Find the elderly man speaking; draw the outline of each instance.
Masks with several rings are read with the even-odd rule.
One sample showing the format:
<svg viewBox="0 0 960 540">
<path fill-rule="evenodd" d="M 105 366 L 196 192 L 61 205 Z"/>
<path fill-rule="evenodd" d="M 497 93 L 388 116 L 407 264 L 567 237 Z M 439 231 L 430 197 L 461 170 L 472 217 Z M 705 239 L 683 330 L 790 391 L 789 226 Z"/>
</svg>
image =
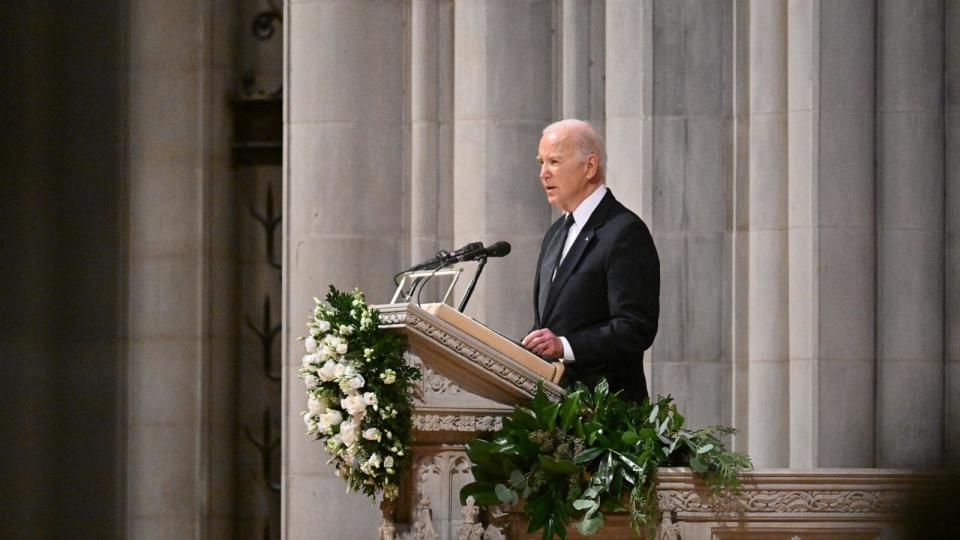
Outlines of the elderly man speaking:
<svg viewBox="0 0 960 540">
<path fill-rule="evenodd" d="M 565 364 L 564 383 L 579 381 L 591 387 L 605 376 L 612 391 L 620 390 L 624 398 L 639 401 L 648 397 L 642 362 L 643 352 L 650 347 L 657 331 L 659 311 L 659 259 L 649 230 L 640 218 L 617 201 L 605 184 L 605 148 L 602 140 L 589 123 L 573 119 L 557 122 L 545 128 L 539 145 L 540 180 L 549 203 L 566 213 L 547 230 L 541 247 L 534 289 L 535 329 L 521 341 L 526 348 L 546 359 L 559 360 Z"/>
</svg>

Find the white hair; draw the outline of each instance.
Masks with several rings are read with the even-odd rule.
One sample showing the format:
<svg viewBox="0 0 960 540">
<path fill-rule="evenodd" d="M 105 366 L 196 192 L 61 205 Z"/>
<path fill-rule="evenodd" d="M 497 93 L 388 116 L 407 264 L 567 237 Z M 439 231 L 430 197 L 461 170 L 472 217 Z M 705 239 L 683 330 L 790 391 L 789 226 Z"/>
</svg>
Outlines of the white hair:
<svg viewBox="0 0 960 540">
<path fill-rule="evenodd" d="M 602 138 L 589 122 L 577 119 L 565 119 L 552 123 L 542 130 L 542 134 L 545 135 L 549 132 L 559 129 L 570 129 L 574 135 L 575 148 L 578 159 L 584 160 L 591 154 L 596 155 L 598 160 L 598 170 L 601 179 L 604 178 L 604 174 L 606 162 L 606 153 L 605 144 Z"/>
</svg>

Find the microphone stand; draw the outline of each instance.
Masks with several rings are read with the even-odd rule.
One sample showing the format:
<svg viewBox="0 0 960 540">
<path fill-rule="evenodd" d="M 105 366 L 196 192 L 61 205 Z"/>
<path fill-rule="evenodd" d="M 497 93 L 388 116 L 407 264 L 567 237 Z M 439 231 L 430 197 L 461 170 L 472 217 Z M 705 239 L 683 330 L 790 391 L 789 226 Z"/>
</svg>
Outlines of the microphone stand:
<svg viewBox="0 0 960 540">
<path fill-rule="evenodd" d="M 474 290 L 480 275 L 487 261 L 487 256 L 483 256 L 478 259 L 479 263 L 478 267 L 462 299 L 458 308 L 457 308 L 459 312 L 463 312 Z"/>
</svg>

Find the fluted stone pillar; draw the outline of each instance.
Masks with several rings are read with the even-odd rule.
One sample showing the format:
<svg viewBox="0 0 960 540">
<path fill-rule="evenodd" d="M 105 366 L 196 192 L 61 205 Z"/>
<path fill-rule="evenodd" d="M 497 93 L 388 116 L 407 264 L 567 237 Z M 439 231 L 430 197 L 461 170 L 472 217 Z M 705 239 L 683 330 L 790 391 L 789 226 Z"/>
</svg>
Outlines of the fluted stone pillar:
<svg viewBox="0 0 960 540">
<path fill-rule="evenodd" d="M 858 0 L 845 2 L 790 2 L 789 7 L 789 195 L 790 467 L 869 467 L 873 465 L 875 328 L 874 97 L 874 1 Z"/>
<path fill-rule="evenodd" d="M 542 129 L 552 121 L 552 95 L 551 2 L 527 0 L 508 2 L 472 1 L 457 1 L 455 10 L 454 189 L 454 244 L 459 246 L 471 241 L 492 242 L 505 239 L 512 244 L 513 252 L 508 257 L 490 262 L 467 310 L 469 314 L 508 334 L 522 337 L 533 324 L 532 290 L 536 261 L 543 235 L 550 223 L 551 212 L 538 179 L 537 149 Z"/>
<path fill-rule="evenodd" d="M 883 467 L 938 467 L 943 463 L 944 379 L 944 218 L 943 1 L 892 1 L 877 3 L 878 104 L 877 269 L 878 310 L 877 323 L 878 362 L 877 385 L 877 465 Z"/>
<path fill-rule="evenodd" d="M 403 262 L 404 229 L 405 61 L 405 6 L 399 2 L 355 1 L 289 1 L 285 2 L 285 97 L 284 130 L 285 134 L 283 252 L 283 397 L 281 518 L 284 538 L 373 538 L 376 533 L 379 512 L 362 494 L 344 494 L 344 484 L 325 463 L 328 457 L 321 445 L 306 438 L 300 412 L 306 409 L 305 391 L 296 373 L 304 353 L 298 337 L 313 306 L 312 296 L 324 297 L 328 283 L 343 289 L 362 288 L 371 302 L 388 301 L 392 292 L 391 276 Z"/>
<path fill-rule="evenodd" d="M 652 231 L 661 259 L 661 326 L 645 367 L 653 394 L 673 394 L 693 425 L 731 423 L 729 350 L 725 347 L 725 312 L 730 308 L 727 192 L 730 180 L 729 154 L 733 151 L 731 104 L 732 78 L 727 66 L 732 62 L 733 9 L 723 2 L 701 3 L 610 1 L 606 7 L 606 127 L 609 156 L 609 184 L 619 199 L 643 217 Z"/>
<path fill-rule="evenodd" d="M 410 264 L 433 257 L 439 249 L 453 249 L 453 33 L 453 0 L 414 0 L 411 5 L 410 104 L 411 141 L 410 148 Z"/>
<path fill-rule="evenodd" d="M 564 0 L 562 5 L 561 84 L 561 117 L 566 118 L 578 118 L 590 122 L 601 135 L 604 131 L 605 23 L 605 4 L 603 0 Z"/>
<path fill-rule="evenodd" d="M 945 225 L 946 229 L 945 284 L 946 396 L 946 460 L 955 467 L 960 466 L 960 4 L 948 1 L 945 6 L 945 50 L 946 104 L 945 124 L 946 128 Z"/>
<path fill-rule="evenodd" d="M 653 151 L 653 13 L 653 0 L 608 0 L 605 9 L 605 131 L 608 154 L 607 183 L 620 201 L 643 218 L 654 233 L 652 219 Z"/>
<path fill-rule="evenodd" d="M 229 49 L 233 3 L 223 0 L 211 2 L 185 1 L 175 3 L 135 2 L 129 6 L 128 157 L 128 332 L 126 371 L 126 538 L 228 538 L 232 536 L 233 376 L 236 366 L 236 336 L 234 296 L 233 189 L 229 166 L 229 111 L 225 96 L 232 83 Z"/>
<path fill-rule="evenodd" d="M 749 4 L 749 80 L 745 82 L 749 87 L 748 185 L 738 187 L 747 191 L 748 246 L 746 295 L 748 311 L 747 343 L 748 371 L 748 450 L 758 467 L 788 466 L 789 460 L 789 408 L 790 404 L 788 296 L 787 185 L 787 3 L 758 0 Z"/>
</svg>

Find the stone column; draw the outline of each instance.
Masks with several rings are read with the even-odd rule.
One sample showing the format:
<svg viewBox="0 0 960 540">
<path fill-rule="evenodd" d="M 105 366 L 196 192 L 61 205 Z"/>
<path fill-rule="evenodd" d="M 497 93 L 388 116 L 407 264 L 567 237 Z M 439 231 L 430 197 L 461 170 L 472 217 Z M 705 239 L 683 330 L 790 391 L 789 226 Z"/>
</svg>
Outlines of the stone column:
<svg viewBox="0 0 960 540">
<path fill-rule="evenodd" d="M 542 130 L 551 120 L 552 99 L 551 3 L 531 0 L 505 2 L 457 1 L 455 12 L 454 187 L 454 244 L 458 246 L 471 241 L 510 241 L 513 251 L 508 257 L 490 262 L 467 310 L 468 314 L 507 334 L 521 337 L 531 328 L 533 321 L 532 292 L 536 261 L 543 235 L 550 223 L 551 211 L 538 180 L 537 149 Z"/>
<path fill-rule="evenodd" d="M 944 185 L 943 4 L 940 0 L 890 1 L 878 3 L 877 52 L 878 56 L 877 233 L 878 348 L 877 399 L 877 465 L 883 467 L 939 467 L 943 461 L 944 379 Z"/>
<path fill-rule="evenodd" d="M 561 114 L 562 118 L 578 118 L 590 122 L 601 135 L 604 131 L 605 23 L 605 4 L 603 0 L 564 0 L 562 5 Z"/>
<path fill-rule="evenodd" d="M 453 97 L 453 0 L 414 0 L 411 8 L 410 101 L 411 139 L 410 148 L 410 191 L 408 196 L 410 207 L 410 265 L 432 257 L 440 249 L 453 249 L 453 145 L 452 141 Z"/>
<path fill-rule="evenodd" d="M 946 411 L 947 463 L 956 466 L 960 461 L 960 3 L 947 1 L 944 12 L 946 23 L 944 27 L 945 58 L 947 98 L 946 107 L 946 198 L 946 267 L 944 273 L 946 277 L 945 316 L 947 366 Z"/>
<path fill-rule="evenodd" d="M 945 49 L 946 107 L 945 121 L 946 131 L 945 223 L 946 231 L 945 283 L 946 395 L 946 461 L 955 467 L 960 466 L 960 4 L 948 1 L 945 5 Z"/>
<path fill-rule="evenodd" d="M 875 324 L 874 99 L 874 1 L 858 0 L 845 2 L 790 2 L 789 7 L 789 192 L 790 467 L 869 467 L 873 465 Z"/>
<path fill-rule="evenodd" d="M 343 289 L 362 288 L 371 302 L 388 301 L 392 290 L 391 274 L 402 265 L 404 243 L 405 49 L 406 10 L 402 2 L 352 1 L 319 1 L 301 2 L 285 1 L 285 31 L 284 130 L 285 134 L 283 252 L 283 363 L 285 371 L 282 402 L 282 526 L 284 538 L 373 538 L 376 533 L 380 513 L 362 494 L 344 494 L 344 484 L 326 464 L 328 456 L 319 443 L 307 439 L 300 414 L 306 407 L 305 390 L 296 373 L 304 352 L 298 337 L 303 334 L 304 322 L 313 307 L 312 296 L 323 297 L 329 283 Z"/>
<path fill-rule="evenodd" d="M 653 138 L 652 130 L 653 92 L 653 17 L 654 9 L 652 0 L 607 0 L 605 14 L 605 126 L 608 155 L 607 184 L 622 203 L 642 217 L 654 233 L 652 216 Z"/>
<path fill-rule="evenodd" d="M 229 168 L 229 109 L 225 96 L 232 80 L 229 50 L 233 4 L 225 0 L 210 2 L 133 2 L 129 8 L 128 142 L 129 146 L 128 269 L 128 324 L 126 440 L 126 536 L 130 538 L 226 538 L 232 536 L 233 376 L 236 365 L 236 317 L 234 303 L 233 189 Z"/>
<path fill-rule="evenodd" d="M 655 69 L 643 72 L 654 89 L 650 116 L 642 115 L 651 122 L 652 168 L 649 176 L 638 179 L 635 168 L 620 168 L 621 182 L 649 182 L 652 211 L 645 219 L 652 229 L 661 261 L 661 302 L 660 329 L 651 354 L 650 376 L 653 394 L 673 394 L 692 426 L 730 423 L 730 364 L 724 360 L 724 315 L 729 305 L 726 238 L 728 211 L 726 192 L 730 179 L 729 155 L 733 147 L 731 108 L 732 25 L 733 7 L 727 3 L 679 3 L 666 1 L 653 3 L 651 46 Z M 639 149 L 620 156 L 624 164 L 635 164 Z"/>
<path fill-rule="evenodd" d="M 788 268 L 787 211 L 787 3 L 761 0 L 749 4 L 749 133 L 748 138 L 749 150 L 747 186 L 738 186 L 747 192 L 747 217 L 749 224 L 747 266 L 748 352 L 748 449 L 757 467 L 781 467 L 789 464 L 789 337 L 787 285 Z"/>
</svg>

